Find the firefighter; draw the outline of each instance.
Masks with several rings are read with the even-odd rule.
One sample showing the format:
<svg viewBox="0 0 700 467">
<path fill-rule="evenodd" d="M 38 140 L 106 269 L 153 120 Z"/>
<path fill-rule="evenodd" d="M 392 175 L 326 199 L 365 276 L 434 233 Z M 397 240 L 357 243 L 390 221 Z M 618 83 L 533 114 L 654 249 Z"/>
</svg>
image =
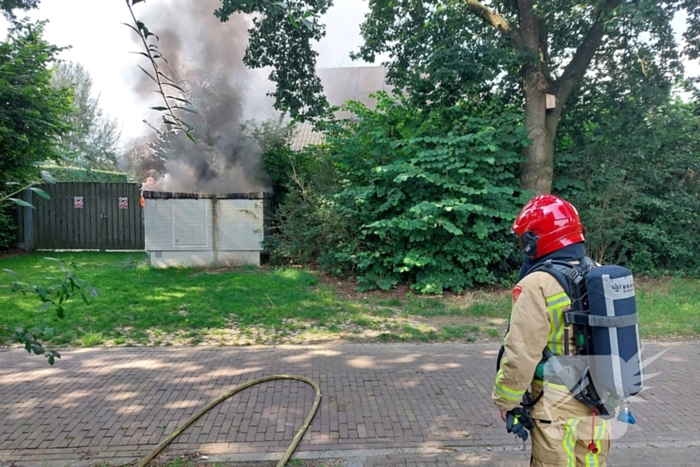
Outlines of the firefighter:
<svg viewBox="0 0 700 467">
<path fill-rule="evenodd" d="M 532 436 L 531 466 L 603 466 L 610 447 L 609 424 L 588 407 L 574 397 L 566 386 L 554 383 L 542 377 L 543 352 L 546 346 L 556 355 L 567 355 L 575 353 L 572 330 L 564 323 L 564 312 L 570 308 L 571 301 L 558 281 L 545 271 L 528 272 L 542 262 L 552 259 L 577 263 L 585 256 L 583 228 L 577 210 L 569 202 L 552 195 L 540 195 L 529 201 L 516 218 L 511 230 L 517 235 L 520 248 L 526 256 L 519 275 L 519 281 L 512 291 L 512 311 L 492 395 L 493 402 L 500 411 L 509 431 L 526 440 L 529 429 Z"/>
</svg>

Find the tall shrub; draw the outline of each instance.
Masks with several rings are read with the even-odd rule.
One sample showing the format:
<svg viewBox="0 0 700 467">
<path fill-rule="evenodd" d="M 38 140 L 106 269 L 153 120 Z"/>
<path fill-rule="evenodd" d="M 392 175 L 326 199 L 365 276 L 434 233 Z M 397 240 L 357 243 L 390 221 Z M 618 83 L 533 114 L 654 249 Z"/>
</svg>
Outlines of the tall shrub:
<svg viewBox="0 0 700 467">
<path fill-rule="evenodd" d="M 280 201 L 275 208 L 273 216 L 273 235 L 266 238 L 266 249 L 273 264 L 313 264 L 328 272 L 342 274 L 346 266 L 335 258 L 336 249 L 354 238 L 354 225 L 338 210 L 333 196 L 338 190 L 338 186 L 335 169 L 328 159 L 328 147 L 322 146 L 308 146 L 300 151 L 293 151 L 286 147 L 274 152 L 265 152 L 265 164 L 275 168 L 270 174 L 272 180 L 276 181 L 275 199 Z"/>
<path fill-rule="evenodd" d="M 50 160 L 61 160 L 56 141 L 70 129 L 65 123 L 65 117 L 71 112 L 70 95 L 66 90 L 56 90 L 50 87 L 51 72 L 49 66 L 55 62 L 61 49 L 43 40 L 44 22 L 31 23 L 27 20 L 13 22 L 5 39 L 0 42 L 0 124 L 0 196 L 9 194 L 16 190 L 16 183 L 26 183 L 40 178 L 35 163 Z M 10 217 L 11 209 L 0 205 L 0 248 L 8 246 L 14 238 L 14 224 Z"/>
<path fill-rule="evenodd" d="M 360 287 L 388 289 L 404 281 L 409 282 L 413 289 L 425 293 L 440 293 L 444 290 L 460 291 L 475 284 L 494 283 L 507 273 L 515 249 L 510 233 L 510 225 L 525 199 L 518 187 L 518 168 L 522 160 L 518 152 L 527 140 L 520 116 L 497 109 L 477 109 L 462 105 L 425 113 L 402 100 L 395 101 L 383 93 L 378 93 L 376 111 L 356 102 L 347 106 L 357 117 L 333 128 L 329 137 L 331 156 L 337 170 L 341 190 L 334 198 L 338 210 L 357 229 L 354 241 L 338 247 L 336 257 L 356 270 Z"/>
<path fill-rule="evenodd" d="M 577 127 L 569 131 L 573 136 L 563 142 L 555 176 L 555 189 L 569 198 L 579 207 L 586 229 L 589 252 L 599 261 L 622 263 L 638 272 L 700 273 L 700 256 L 696 253 L 700 240 L 700 118 L 693 112 L 698 106 L 678 100 L 663 100 L 651 103 L 630 96 L 615 102 L 615 112 L 606 112 L 598 106 L 593 118 L 581 119 Z"/>
</svg>

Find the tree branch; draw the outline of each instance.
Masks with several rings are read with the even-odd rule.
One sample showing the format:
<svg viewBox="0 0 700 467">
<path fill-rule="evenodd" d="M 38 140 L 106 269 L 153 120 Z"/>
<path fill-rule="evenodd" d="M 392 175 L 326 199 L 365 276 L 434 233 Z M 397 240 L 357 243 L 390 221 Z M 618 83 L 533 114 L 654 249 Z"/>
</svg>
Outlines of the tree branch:
<svg viewBox="0 0 700 467">
<path fill-rule="evenodd" d="M 549 66 L 549 57 L 548 30 L 547 23 L 545 18 L 539 18 L 538 21 L 539 25 L 538 30 L 539 38 L 539 42 L 540 58 L 542 65 L 542 70 L 545 78 L 549 83 L 552 79 L 552 78 Z"/>
<path fill-rule="evenodd" d="M 520 36 L 517 28 L 513 28 L 508 20 L 481 3 L 477 0 L 463 0 L 471 12 L 482 19 L 486 23 L 490 25 L 510 39 L 518 47 L 520 47 Z"/>
<path fill-rule="evenodd" d="M 41 182 L 41 180 L 37 180 L 37 181 L 32 182 L 9 194 L 5 195 L 0 194 L 0 203 L 2 203 L 7 200 L 9 200 L 14 196 L 31 187 Z"/>
<path fill-rule="evenodd" d="M 604 25 L 604 21 L 606 14 L 618 7 L 621 3 L 621 0 L 606 0 L 602 8 L 596 12 L 596 19 L 587 33 L 585 37 L 559 79 L 552 85 L 552 89 L 557 96 L 557 106 L 554 112 L 557 118 L 561 114 L 563 107 L 572 91 L 576 88 L 581 81 L 600 44 L 605 33 Z"/>
<path fill-rule="evenodd" d="M 163 118 L 164 123 L 173 125 L 180 129 L 194 143 L 196 143 L 193 133 L 194 127 L 183 120 L 176 115 L 174 109 L 179 109 L 197 113 L 180 106 L 175 106 L 170 103 L 164 89 L 164 86 L 170 86 L 184 93 L 184 92 L 173 80 L 169 78 L 160 71 L 155 59 L 159 58 L 165 60 L 160 53 L 154 52 L 158 48 L 153 45 L 149 45 L 148 40 L 149 36 L 156 36 L 147 29 L 144 24 L 137 20 L 132 7 L 136 3 L 144 0 L 125 0 L 130 13 L 134 25 L 123 23 L 138 35 L 144 47 L 144 51 L 139 53 L 147 58 L 151 63 L 153 70 L 153 75 L 139 65 L 137 65 L 148 77 L 156 83 L 158 89 L 157 91 L 162 97 L 165 107 L 152 107 L 151 109 L 159 111 L 164 111 L 170 120 L 165 115 Z M 181 98 L 176 99 L 186 104 L 192 104 L 187 99 Z M 168 81 L 164 82 L 162 78 Z"/>
</svg>

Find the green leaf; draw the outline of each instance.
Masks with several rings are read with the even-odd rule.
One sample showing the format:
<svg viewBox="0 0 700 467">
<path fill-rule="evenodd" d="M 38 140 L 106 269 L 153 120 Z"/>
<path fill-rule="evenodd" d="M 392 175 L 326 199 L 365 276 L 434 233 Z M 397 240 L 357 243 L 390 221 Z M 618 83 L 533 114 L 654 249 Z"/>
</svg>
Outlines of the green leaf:
<svg viewBox="0 0 700 467">
<path fill-rule="evenodd" d="M 39 309 L 39 311 L 44 312 L 51 308 L 53 305 L 54 304 L 50 301 L 49 301 L 42 303 L 42 304 Z"/>
<path fill-rule="evenodd" d="M 181 110 L 191 113 L 196 114 L 198 114 L 198 112 L 192 109 L 187 108 L 182 106 L 174 106 L 171 108 Z"/>
<path fill-rule="evenodd" d="M 48 193 L 41 189 L 36 187 L 31 187 L 28 189 L 36 193 L 42 197 L 46 199 L 50 199 L 50 195 Z"/>
<path fill-rule="evenodd" d="M 135 33 L 140 35 L 140 33 L 138 29 L 132 25 L 127 23 L 121 23 L 124 25 L 128 27 L 134 31 Z"/>
<path fill-rule="evenodd" d="M 168 99 L 172 99 L 175 100 L 182 102 L 186 104 L 192 104 L 189 100 L 179 97 L 168 95 L 164 96 Z M 158 91 L 154 91 L 157 92 L 160 94 L 160 92 Z"/>
<path fill-rule="evenodd" d="M 41 344 L 37 342 L 35 342 L 31 344 L 31 348 L 34 353 L 34 354 L 39 355 L 43 354 L 45 351 L 45 350 Z"/>
<path fill-rule="evenodd" d="M 28 207 L 34 209 L 36 208 L 31 204 L 27 202 L 20 199 L 14 198 L 8 198 L 8 200 L 20 206 L 24 207 Z"/>
<path fill-rule="evenodd" d="M 306 28 L 310 31 L 313 32 L 313 24 L 308 20 L 304 17 L 303 17 L 299 19 Z"/>
<path fill-rule="evenodd" d="M 158 71 L 157 70 L 157 74 L 166 80 L 172 83 L 175 83 L 175 81 L 171 78 L 163 73 L 164 72 Z"/>
<path fill-rule="evenodd" d="M 164 82 L 164 83 L 161 84 L 164 86 L 169 86 L 174 88 L 182 92 L 185 92 L 184 89 L 177 85 L 176 84 Z"/>
<path fill-rule="evenodd" d="M 143 34 L 146 39 L 152 35 L 153 35 L 148 29 L 143 22 L 139 21 L 136 22 L 136 23 L 139 30 L 142 31 Z"/>
<path fill-rule="evenodd" d="M 132 54 L 138 54 L 143 56 L 149 59 L 150 61 L 151 57 L 152 56 L 145 52 L 129 52 Z"/>
<path fill-rule="evenodd" d="M 150 79 L 157 83 L 157 81 L 155 77 L 153 77 L 153 75 L 141 66 L 139 65 L 136 66 L 141 69 Z"/>
<path fill-rule="evenodd" d="M 3 269 L 3 271 L 12 276 L 18 279 L 19 279 L 19 275 L 14 271 L 9 269 Z"/>
<path fill-rule="evenodd" d="M 47 182 L 48 183 L 53 184 L 57 183 L 56 179 L 47 171 L 43 169 L 40 173 L 43 180 Z"/>
</svg>

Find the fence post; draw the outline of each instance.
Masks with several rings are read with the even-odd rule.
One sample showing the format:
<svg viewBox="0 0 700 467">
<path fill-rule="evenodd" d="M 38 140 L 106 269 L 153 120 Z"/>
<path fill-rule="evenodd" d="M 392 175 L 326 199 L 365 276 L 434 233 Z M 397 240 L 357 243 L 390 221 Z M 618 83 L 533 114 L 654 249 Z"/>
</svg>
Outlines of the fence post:
<svg viewBox="0 0 700 467">
<path fill-rule="evenodd" d="M 33 241 L 34 237 L 33 227 L 34 229 L 34 209 L 30 207 L 19 206 L 17 209 L 17 221 L 18 237 L 17 235 L 15 246 L 24 250 L 29 251 L 33 250 L 34 246 Z M 33 204 L 33 194 L 31 190 L 24 190 L 19 197 L 29 204 Z"/>
<path fill-rule="evenodd" d="M 25 211 L 25 223 L 24 227 L 25 231 L 25 250 L 30 251 L 34 250 L 34 209 L 26 206 Z M 26 196 L 25 201 L 33 205 L 33 194 L 32 190 L 25 190 Z"/>
</svg>

